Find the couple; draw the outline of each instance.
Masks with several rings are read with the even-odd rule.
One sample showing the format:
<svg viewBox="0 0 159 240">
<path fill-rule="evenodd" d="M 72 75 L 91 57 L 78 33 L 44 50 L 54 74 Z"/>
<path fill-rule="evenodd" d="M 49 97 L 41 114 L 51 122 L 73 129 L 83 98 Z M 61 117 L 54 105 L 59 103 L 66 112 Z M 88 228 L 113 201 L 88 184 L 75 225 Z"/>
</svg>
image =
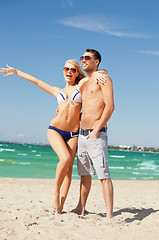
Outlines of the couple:
<svg viewBox="0 0 159 240">
<path fill-rule="evenodd" d="M 8 66 L 8 68 L 1 68 L 1 73 L 7 76 L 15 74 L 35 84 L 43 90 L 56 97 L 58 104 L 58 110 L 56 115 L 51 122 L 48 129 L 48 139 L 51 146 L 58 156 L 59 160 L 56 171 L 54 198 L 53 207 L 57 213 L 61 213 L 66 199 L 71 182 L 73 164 L 76 152 L 78 141 L 78 159 L 77 163 L 78 167 L 78 172 L 81 177 L 79 203 L 73 212 L 83 215 L 85 214 L 85 207 L 91 184 L 91 175 L 95 174 L 94 167 L 102 185 L 103 195 L 107 210 L 107 218 L 110 219 L 113 215 L 113 186 L 110 178 L 108 162 L 107 147 L 107 123 L 114 109 L 113 90 L 112 82 L 108 75 L 102 73 L 104 72 L 97 71 L 101 58 L 99 52 L 93 49 L 87 49 L 86 51 L 80 59 L 82 64 L 83 69 L 87 74 L 86 78 L 77 61 L 73 59 L 66 61 L 64 66 L 63 73 L 66 83 L 66 85 L 64 89 L 52 86 L 36 78 L 21 71 Z M 80 114 L 82 106 L 82 115 Z M 81 129 L 80 126 L 80 119 L 81 121 Z"/>
</svg>

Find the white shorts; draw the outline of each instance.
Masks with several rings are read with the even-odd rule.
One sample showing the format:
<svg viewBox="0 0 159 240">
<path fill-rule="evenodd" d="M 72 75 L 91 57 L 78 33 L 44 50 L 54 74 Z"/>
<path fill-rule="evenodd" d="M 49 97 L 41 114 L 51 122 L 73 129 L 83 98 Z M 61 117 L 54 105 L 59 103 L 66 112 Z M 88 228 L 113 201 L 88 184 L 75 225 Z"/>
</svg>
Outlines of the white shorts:
<svg viewBox="0 0 159 240">
<path fill-rule="evenodd" d="M 78 142 L 77 159 L 77 163 L 78 173 L 80 176 L 87 175 L 95 175 L 95 170 L 99 179 L 109 179 L 110 177 L 108 162 L 108 155 L 107 136 L 107 132 L 99 132 L 99 136 L 95 139 L 90 139 L 92 138 L 87 139 L 86 136 L 80 134 L 79 137 Z"/>
</svg>

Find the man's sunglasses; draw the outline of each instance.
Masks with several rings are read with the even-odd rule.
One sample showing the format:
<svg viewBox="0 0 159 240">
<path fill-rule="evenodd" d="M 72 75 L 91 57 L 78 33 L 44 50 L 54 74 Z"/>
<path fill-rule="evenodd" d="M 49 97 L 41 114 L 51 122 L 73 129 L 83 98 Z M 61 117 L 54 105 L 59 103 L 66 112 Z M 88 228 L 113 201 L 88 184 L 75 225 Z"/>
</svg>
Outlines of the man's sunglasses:
<svg viewBox="0 0 159 240">
<path fill-rule="evenodd" d="M 66 72 L 70 71 L 69 70 L 73 73 L 75 73 L 77 70 L 74 68 L 64 67 L 63 71 L 64 70 Z"/>
<path fill-rule="evenodd" d="M 80 59 L 80 61 L 83 61 L 85 58 L 86 61 L 91 59 L 93 57 L 89 56 L 81 56 Z"/>
</svg>

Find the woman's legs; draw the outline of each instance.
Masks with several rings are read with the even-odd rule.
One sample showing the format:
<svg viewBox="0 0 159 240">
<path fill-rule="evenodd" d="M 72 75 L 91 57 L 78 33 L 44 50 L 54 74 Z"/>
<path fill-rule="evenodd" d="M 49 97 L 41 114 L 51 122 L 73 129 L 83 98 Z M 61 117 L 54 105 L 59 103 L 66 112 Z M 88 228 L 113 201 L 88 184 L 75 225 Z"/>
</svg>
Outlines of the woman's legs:
<svg viewBox="0 0 159 240">
<path fill-rule="evenodd" d="M 77 147 L 77 143 L 78 139 L 76 136 L 75 138 L 71 138 L 66 144 L 70 153 L 71 157 L 71 161 L 67 169 L 67 172 L 65 178 L 61 187 L 61 192 L 60 196 L 61 200 L 61 211 L 63 208 L 63 206 L 65 202 L 69 189 L 71 182 L 72 176 L 72 172 L 73 164 L 76 152 Z"/>
<path fill-rule="evenodd" d="M 48 139 L 51 146 L 58 156 L 59 158 L 59 162 L 56 169 L 55 189 L 54 194 L 54 208 L 56 209 L 57 213 L 61 213 L 62 209 L 60 205 L 60 189 L 65 177 L 67 173 L 68 166 L 71 164 L 72 164 L 72 154 L 71 156 L 72 150 L 71 152 L 68 143 L 65 142 L 59 133 L 54 130 L 48 130 Z M 66 196 L 68 191 L 67 189 Z M 67 187 L 67 184 L 66 185 Z"/>
</svg>

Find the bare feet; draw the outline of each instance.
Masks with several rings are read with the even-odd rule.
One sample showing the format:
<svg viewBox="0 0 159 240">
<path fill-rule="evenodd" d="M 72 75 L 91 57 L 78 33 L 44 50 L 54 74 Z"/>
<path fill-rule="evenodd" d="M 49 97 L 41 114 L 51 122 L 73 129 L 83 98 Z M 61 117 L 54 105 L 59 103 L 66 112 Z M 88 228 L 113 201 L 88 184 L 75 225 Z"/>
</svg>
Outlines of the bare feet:
<svg viewBox="0 0 159 240">
<path fill-rule="evenodd" d="M 70 212 L 75 213 L 79 215 L 81 215 L 82 211 L 82 209 L 81 208 L 77 206 L 76 208 L 71 210 Z"/>
<path fill-rule="evenodd" d="M 54 200 L 53 207 L 55 214 L 61 214 L 62 210 L 61 206 L 60 205 L 59 194 L 55 194 L 54 196 Z"/>
<path fill-rule="evenodd" d="M 114 217 L 113 216 L 112 214 L 107 214 L 106 217 L 107 220 L 109 220 Z"/>
<path fill-rule="evenodd" d="M 71 210 L 70 212 L 75 213 L 82 216 L 85 216 L 85 214 L 88 214 L 88 210 L 87 212 L 84 208 L 82 211 L 82 208 L 78 206 L 76 208 Z"/>
</svg>

